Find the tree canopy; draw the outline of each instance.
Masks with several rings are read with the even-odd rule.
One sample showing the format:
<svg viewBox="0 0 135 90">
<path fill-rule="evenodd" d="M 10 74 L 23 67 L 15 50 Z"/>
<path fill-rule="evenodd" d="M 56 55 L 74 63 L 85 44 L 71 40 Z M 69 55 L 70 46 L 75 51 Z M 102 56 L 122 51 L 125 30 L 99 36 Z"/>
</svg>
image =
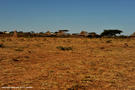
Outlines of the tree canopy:
<svg viewBox="0 0 135 90">
<path fill-rule="evenodd" d="M 105 31 L 101 33 L 101 36 L 110 36 L 108 37 L 116 36 L 116 34 L 120 34 L 124 31 L 120 30 L 115 29 L 117 30 L 110 29 L 108 30 L 103 30 Z"/>
</svg>

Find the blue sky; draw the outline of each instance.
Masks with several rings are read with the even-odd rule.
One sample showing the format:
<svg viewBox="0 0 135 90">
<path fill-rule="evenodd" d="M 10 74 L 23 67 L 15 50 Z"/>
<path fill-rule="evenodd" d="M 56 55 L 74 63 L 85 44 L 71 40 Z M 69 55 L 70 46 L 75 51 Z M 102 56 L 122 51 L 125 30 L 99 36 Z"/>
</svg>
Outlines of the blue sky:
<svg viewBox="0 0 135 90">
<path fill-rule="evenodd" d="M 19 31 L 34 31 L 38 32 L 42 31 L 45 32 L 49 30 L 53 32 L 62 29 L 66 29 L 70 30 L 71 33 L 75 33 L 75 32 L 79 33 L 80 31 L 85 30 L 89 32 L 93 32 L 100 33 L 105 29 L 120 29 L 124 31 L 124 34 L 132 34 L 135 30 L 135 4 L 135 0 L 0 0 L 0 30 L 3 31 L 11 31 L 15 29 Z"/>
</svg>

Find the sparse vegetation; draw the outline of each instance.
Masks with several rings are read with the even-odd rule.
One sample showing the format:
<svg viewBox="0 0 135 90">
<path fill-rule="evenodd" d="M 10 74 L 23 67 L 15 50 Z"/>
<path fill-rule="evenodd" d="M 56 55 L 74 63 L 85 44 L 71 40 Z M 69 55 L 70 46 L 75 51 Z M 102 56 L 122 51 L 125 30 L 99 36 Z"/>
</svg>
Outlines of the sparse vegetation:
<svg viewBox="0 0 135 90">
<path fill-rule="evenodd" d="M 16 62 L 17 61 L 21 61 L 17 58 L 13 58 L 12 60 Z"/>
<path fill-rule="evenodd" d="M 112 40 L 107 40 L 106 43 L 112 43 Z"/>
<path fill-rule="evenodd" d="M 24 50 L 20 48 L 16 48 L 15 51 L 22 51 Z"/>
<path fill-rule="evenodd" d="M 135 74 L 134 76 L 135 70 L 135 64 L 134 60 L 135 56 L 134 50 L 135 50 L 134 42 L 135 38 L 119 38 L 121 39 L 113 38 L 91 38 L 93 39 L 87 38 L 61 38 L 37 37 L 35 38 L 17 38 L 12 40 L 11 38 L 7 39 L 1 38 L 5 41 L 2 45 L 2 47 L 6 45 L 7 48 L 0 49 L 0 65 L 1 69 L 0 74 L 0 87 L 5 86 L 30 86 L 34 88 L 32 89 L 38 88 L 36 89 L 64 90 L 84 90 L 95 89 L 106 90 L 116 89 L 120 90 L 127 89 L 135 89 L 135 84 L 134 86 L 135 78 L 134 80 Z"/>
<path fill-rule="evenodd" d="M 41 32 L 35 33 L 34 31 L 28 32 L 18 31 L 14 30 L 16 31 L 6 32 L 2 32 L 0 33 L 0 37 L 23 37 L 27 38 L 38 37 L 53 37 L 57 38 L 55 37 L 67 38 L 67 37 L 69 38 L 74 37 L 78 38 L 78 37 L 93 38 L 109 37 L 119 38 L 123 38 L 134 37 L 134 34 L 130 36 L 123 35 L 117 36 L 117 34 L 121 34 L 123 32 L 122 30 L 108 29 L 109 30 L 104 30 L 100 35 L 94 32 L 81 31 L 80 33 L 66 33 L 70 30 L 61 30 L 54 32 L 46 31 L 48 32 Z"/>
<path fill-rule="evenodd" d="M 111 29 L 107 30 L 103 30 L 105 31 L 101 33 L 101 36 L 113 37 L 117 35 L 115 34 L 120 34 L 124 31 L 120 30 L 114 30 Z"/>
<path fill-rule="evenodd" d="M 58 46 L 56 48 L 60 50 L 66 51 L 71 50 L 72 50 L 72 47 L 68 47 Z"/>
<path fill-rule="evenodd" d="M 0 47 L 1 48 L 5 47 L 4 46 L 1 42 Z"/>
</svg>

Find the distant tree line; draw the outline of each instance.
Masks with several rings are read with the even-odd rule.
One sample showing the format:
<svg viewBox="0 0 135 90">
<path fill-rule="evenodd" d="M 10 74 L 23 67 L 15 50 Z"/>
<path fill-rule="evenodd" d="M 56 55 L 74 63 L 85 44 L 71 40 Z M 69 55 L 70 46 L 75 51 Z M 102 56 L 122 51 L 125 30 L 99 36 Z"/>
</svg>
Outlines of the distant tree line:
<svg viewBox="0 0 135 90">
<path fill-rule="evenodd" d="M 11 32 L 3 31 L 4 32 L 0 31 L 0 37 L 12 37 L 14 33 L 15 32 L 16 32 L 18 37 L 83 37 L 94 38 L 109 37 L 119 37 L 126 38 L 130 36 L 121 35 L 119 35 L 123 32 L 122 30 L 114 29 L 106 29 L 108 30 L 104 30 L 101 34 L 98 34 L 94 32 L 81 31 L 80 33 L 74 33 L 70 34 L 72 33 L 66 33 L 70 30 L 60 30 L 56 32 L 49 32 L 51 31 L 44 32 L 40 32 L 36 33 L 33 31 L 28 32 L 18 31 L 9 31 Z M 130 37 L 134 37 L 135 35 L 135 33 L 131 35 Z"/>
</svg>

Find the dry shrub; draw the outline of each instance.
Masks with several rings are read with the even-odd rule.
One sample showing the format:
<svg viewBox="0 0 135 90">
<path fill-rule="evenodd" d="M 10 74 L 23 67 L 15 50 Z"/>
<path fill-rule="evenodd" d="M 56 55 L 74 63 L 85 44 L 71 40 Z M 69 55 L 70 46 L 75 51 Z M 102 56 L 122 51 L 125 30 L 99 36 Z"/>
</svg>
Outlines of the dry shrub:
<svg viewBox="0 0 135 90">
<path fill-rule="evenodd" d="M 5 40 L 3 39 L 1 39 L 1 42 L 5 42 Z"/>
<path fill-rule="evenodd" d="M 112 43 L 112 40 L 107 40 L 106 43 Z"/>
<path fill-rule="evenodd" d="M 71 50 L 72 50 L 72 47 L 68 47 L 58 46 L 56 48 L 60 50 L 66 51 Z"/>
<path fill-rule="evenodd" d="M 24 51 L 24 50 L 20 48 L 16 48 L 15 51 Z"/>
<path fill-rule="evenodd" d="M 23 38 L 21 39 L 19 40 L 21 41 L 25 41 L 25 39 Z"/>
<path fill-rule="evenodd" d="M 125 45 L 123 46 L 128 47 L 128 44 L 126 43 L 123 44 Z"/>
<path fill-rule="evenodd" d="M 7 41 L 12 41 L 12 39 L 8 38 Z"/>
<path fill-rule="evenodd" d="M 100 47 L 100 49 L 105 49 L 105 47 Z"/>
<path fill-rule="evenodd" d="M 1 42 L 0 47 L 1 48 L 5 47 L 4 46 Z"/>
<path fill-rule="evenodd" d="M 75 85 L 70 88 L 67 88 L 67 90 L 85 90 L 86 87 L 82 85 L 78 84 Z"/>
<path fill-rule="evenodd" d="M 20 61 L 20 59 L 15 58 L 11 59 L 16 62 L 16 61 Z"/>
</svg>

